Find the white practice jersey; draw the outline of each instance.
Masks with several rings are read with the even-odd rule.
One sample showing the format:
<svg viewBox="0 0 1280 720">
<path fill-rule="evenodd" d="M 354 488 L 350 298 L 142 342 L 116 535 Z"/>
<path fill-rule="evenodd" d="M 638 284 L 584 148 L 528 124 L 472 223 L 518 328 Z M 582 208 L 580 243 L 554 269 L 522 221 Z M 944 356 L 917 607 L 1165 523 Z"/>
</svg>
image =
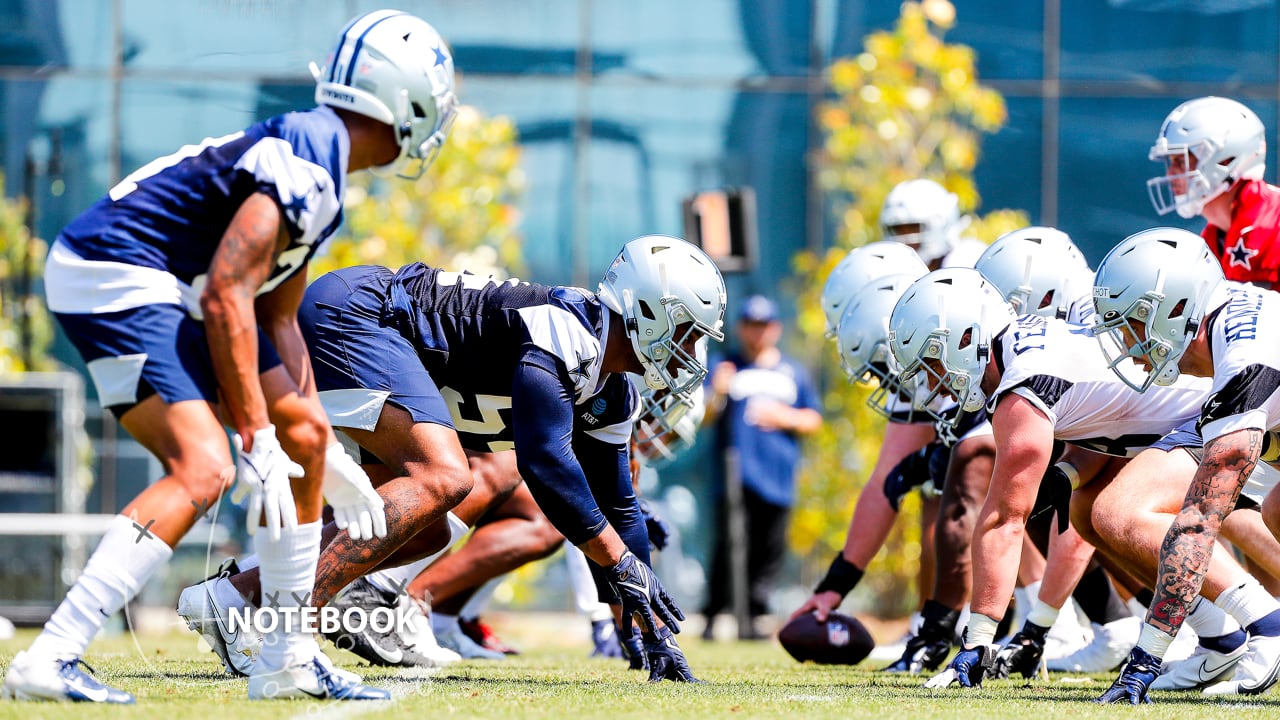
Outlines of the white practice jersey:
<svg viewBox="0 0 1280 720">
<path fill-rule="evenodd" d="M 993 358 L 1002 374 L 1000 385 L 992 395 L 991 413 L 1000 399 L 1011 392 L 1029 400 L 1053 422 L 1055 438 L 1107 455 L 1131 457 L 1189 419 L 1196 418 L 1211 386 L 1207 379 L 1184 376 L 1170 387 L 1153 387 L 1143 394 L 1132 389 L 1114 374 L 1089 327 L 1025 314 L 993 342 Z"/>
<path fill-rule="evenodd" d="M 940 268 L 958 267 L 973 268 L 982 255 L 988 248 L 987 244 L 973 238 L 965 237 L 959 239 L 951 250 L 943 257 Z"/>
<path fill-rule="evenodd" d="M 1241 429 L 1250 428 L 1268 430 L 1280 427 L 1280 294 L 1245 284 L 1228 283 L 1228 301 L 1207 317 L 1209 341 L 1214 365 L 1211 394 L 1204 406 L 1200 422 L 1201 434 L 1205 442 Z"/>
</svg>

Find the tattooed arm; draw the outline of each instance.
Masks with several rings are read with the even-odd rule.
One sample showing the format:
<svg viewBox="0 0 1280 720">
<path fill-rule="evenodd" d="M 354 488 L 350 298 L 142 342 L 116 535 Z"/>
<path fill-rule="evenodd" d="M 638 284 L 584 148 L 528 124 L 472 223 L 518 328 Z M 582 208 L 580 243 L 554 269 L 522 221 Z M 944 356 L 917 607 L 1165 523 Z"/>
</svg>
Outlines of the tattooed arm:
<svg viewBox="0 0 1280 720">
<path fill-rule="evenodd" d="M 200 299 L 213 366 L 221 394 L 221 403 L 232 428 L 250 443 L 255 431 L 269 425 L 266 404 L 259 379 L 258 354 L 258 331 L 253 300 L 258 288 L 267 280 L 274 268 L 276 256 L 288 241 L 279 206 L 270 196 L 258 193 L 247 198 L 236 213 L 223 236 L 209 268 L 206 285 Z"/>
<path fill-rule="evenodd" d="M 1148 624 L 1171 635 L 1176 634 L 1190 606 L 1200 591 L 1223 520 L 1234 508 L 1241 490 L 1256 464 L 1261 450 L 1263 433 L 1259 430 L 1245 428 L 1208 441 L 1204 448 L 1204 457 L 1190 485 L 1183 505 L 1162 543 L 1156 591 L 1147 619 Z"/>
</svg>

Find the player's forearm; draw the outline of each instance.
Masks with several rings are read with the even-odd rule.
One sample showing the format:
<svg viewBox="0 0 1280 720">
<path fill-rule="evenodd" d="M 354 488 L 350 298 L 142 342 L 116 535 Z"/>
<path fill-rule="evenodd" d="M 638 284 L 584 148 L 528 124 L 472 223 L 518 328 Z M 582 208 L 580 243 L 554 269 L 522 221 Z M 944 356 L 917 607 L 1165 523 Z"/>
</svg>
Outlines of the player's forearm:
<svg viewBox="0 0 1280 720">
<path fill-rule="evenodd" d="M 202 295 L 201 303 L 212 363 L 219 386 L 221 405 L 234 430 L 248 441 L 254 431 L 269 424 L 265 400 L 259 379 L 258 354 L 258 336 L 253 307 L 252 295 L 240 288 L 232 287 L 222 291 L 208 290 Z"/>
<path fill-rule="evenodd" d="M 1191 604 L 1200 592 L 1223 521 L 1234 507 L 1245 481 L 1254 468 L 1261 447 L 1262 432 L 1254 430 L 1241 430 L 1206 443 L 1204 457 L 1188 489 L 1183 506 L 1174 520 L 1161 545 L 1157 587 L 1147 620 L 1152 626 L 1171 635 L 1176 634 Z"/>
<path fill-rule="evenodd" d="M 996 619 L 1003 618 L 1014 589 L 1025 528 L 1024 521 L 1001 511 L 991 503 L 990 500 L 981 510 L 972 548 L 973 570 L 973 588 L 971 604 L 971 611 Z"/>
<path fill-rule="evenodd" d="M 1095 549 L 1081 538 L 1074 528 L 1069 527 L 1063 534 L 1051 533 L 1049 541 L 1049 552 L 1046 561 L 1047 566 L 1039 591 L 1039 599 L 1054 608 L 1061 608 L 1074 591 L 1088 566 Z"/>
<path fill-rule="evenodd" d="M 611 567 L 619 562 L 627 550 L 627 547 L 617 532 L 607 524 L 598 535 L 578 545 L 587 557 L 601 567 Z"/>
</svg>

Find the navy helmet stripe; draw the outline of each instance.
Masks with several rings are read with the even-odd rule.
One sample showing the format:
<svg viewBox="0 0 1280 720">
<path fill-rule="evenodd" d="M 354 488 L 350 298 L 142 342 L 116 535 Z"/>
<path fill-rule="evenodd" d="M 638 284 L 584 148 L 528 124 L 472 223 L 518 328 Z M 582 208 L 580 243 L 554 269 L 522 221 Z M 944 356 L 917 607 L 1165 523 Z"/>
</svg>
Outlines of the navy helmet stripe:
<svg viewBox="0 0 1280 720">
<path fill-rule="evenodd" d="M 364 16 L 359 16 L 352 19 L 339 35 L 339 40 L 333 52 L 332 62 L 330 63 L 328 81 L 333 83 L 336 79 L 336 75 L 339 57 L 347 39 L 347 35 L 352 29 Z"/>
<path fill-rule="evenodd" d="M 368 33 L 381 22 L 389 18 L 408 14 L 401 12 L 386 15 L 372 23 L 361 33 L 356 42 L 352 51 L 351 58 L 348 62 L 346 76 L 343 84 L 347 86 L 351 86 L 355 67 L 355 61 L 362 47 L 363 42 Z"/>
</svg>

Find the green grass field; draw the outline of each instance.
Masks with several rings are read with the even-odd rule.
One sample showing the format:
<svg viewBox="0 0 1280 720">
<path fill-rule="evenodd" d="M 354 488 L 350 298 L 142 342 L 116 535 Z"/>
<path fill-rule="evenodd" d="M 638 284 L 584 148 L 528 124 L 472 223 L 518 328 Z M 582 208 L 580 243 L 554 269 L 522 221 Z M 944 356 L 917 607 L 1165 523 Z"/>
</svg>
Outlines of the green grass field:
<svg viewBox="0 0 1280 720">
<path fill-rule="evenodd" d="M 752 718 L 769 717 L 834 718 L 888 717 L 912 720 L 929 718 L 1022 719 L 1143 717 L 1148 718 L 1274 718 L 1280 715 L 1280 692 L 1240 702 L 1206 701 L 1195 695 L 1165 695 L 1149 708 L 1099 707 L 1088 703 L 1110 682 L 1110 675 L 1051 682 L 993 681 L 980 691 L 926 691 L 920 678 L 888 676 L 866 670 L 795 664 L 775 642 L 704 643 L 690 636 L 682 643 L 695 670 L 707 685 L 649 684 L 618 661 L 590 660 L 581 645 L 534 648 L 513 629 L 509 638 L 523 641 L 524 654 L 501 662 L 469 662 L 424 678 L 381 668 L 360 667 L 353 655 L 331 651 L 343 666 L 361 672 L 368 682 L 393 690 L 392 703 L 248 702 L 245 681 L 226 677 L 213 655 L 198 648 L 192 633 L 133 637 L 127 634 L 96 640 L 86 658 L 104 680 L 136 694 L 138 705 L 125 707 L 0 702 L 0 717 L 24 719 L 135 718 L 250 720 L 259 718 L 338 719 L 363 716 L 380 718 L 594 718 Z M 17 638 L 0 643 L 0 665 L 29 643 L 34 633 L 24 630 Z"/>
</svg>

